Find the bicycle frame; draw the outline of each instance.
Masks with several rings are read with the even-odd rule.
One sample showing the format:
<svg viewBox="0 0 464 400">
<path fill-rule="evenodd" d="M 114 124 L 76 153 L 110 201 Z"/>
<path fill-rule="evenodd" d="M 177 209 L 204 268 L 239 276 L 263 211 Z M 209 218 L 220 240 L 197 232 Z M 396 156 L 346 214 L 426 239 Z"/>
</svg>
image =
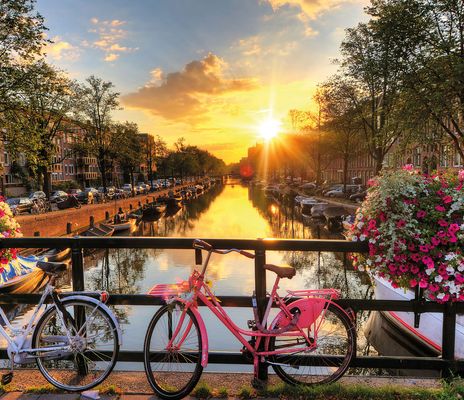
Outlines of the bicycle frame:
<svg viewBox="0 0 464 400">
<path fill-rule="evenodd" d="M 25 348 L 23 347 L 27 342 L 27 338 L 32 333 L 36 319 L 38 317 L 40 308 L 44 305 L 46 297 L 54 291 L 54 286 L 47 284 L 32 316 L 25 328 L 21 329 L 15 329 L 11 324 L 2 308 L 0 306 L 0 315 L 7 327 L 12 332 L 11 336 L 4 327 L 0 324 L 0 333 L 8 343 L 8 347 L 11 348 L 12 352 L 16 354 L 23 353 L 34 353 L 39 349 Z M 56 346 L 48 348 L 40 348 L 41 351 L 63 350 L 67 349 L 67 346 Z M 57 314 L 62 318 L 61 312 Z M 17 337 L 17 342 L 13 339 Z M 57 308 L 57 304 L 53 305 Z"/>
<path fill-rule="evenodd" d="M 211 311 L 237 339 L 253 357 L 256 372 L 256 367 L 260 358 L 264 361 L 264 357 L 273 355 L 290 353 L 298 351 L 310 351 L 317 347 L 317 335 L 327 309 L 332 304 L 343 310 L 340 306 L 333 302 L 331 298 L 316 297 L 333 293 L 329 290 L 311 291 L 312 290 L 291 292 L 283 299 L 277 292 L 280 279 L 278 275 L 271 291 L 261 324 L 266 327 L 273 303 L 278 304 L 280 311 L 270 326 L 271 330 L 266 332 L 258 330 L 248 330 L 238 327 L 230 318 L 204 280 L 206 270 L 212 251 L 209 250 L 201 273 L 195 270 L 191 275 L 188 282 L 183 282 L 177 285 L 155 285 L 149 293 L 156 296 L 164 296 L 168 303 L 178 301 L 184 305 L 178 324 L 167 346 L 174 349 L 182 344 L 186 338 L 192 325 L 188 325 L 179 341 L 177 337 L 182 326 L 187 311 L 191 310 L 197 318 L 203 342 L 203 353 L 201 364 L 204 368 L 208 362 L 208 338 L 206 328 L 198 310 L 198 300 L 208 307 Z M 276 333 L 272 329 L 281 318 L 287 318 L 291 321 L 294 316 L 291 311 L 297 303 L 301 304 L 310 302 L 314 303 L 314 299 L 319 299 L 323 304 L 309 329 L 313 332 L 311 339 L 305 331 L 309 326 L 301 326 L 297 320 L 293 329 L 284 332 L 285 336 L 294 336 L 303 337 L 305 341 L 301 348 L 295 348 L 270 351 L 268 349 L 270 338 L 282 335 L 282 332 Z M 253 346 L 245 337 L 256 337 Z M 299 295 L 307 296 L 306 298 L 294 297 Z M 314 297 L 307 297 L 313 292 Z M 286 302 L 293 300 L 290 304 Z"/>
</svg>

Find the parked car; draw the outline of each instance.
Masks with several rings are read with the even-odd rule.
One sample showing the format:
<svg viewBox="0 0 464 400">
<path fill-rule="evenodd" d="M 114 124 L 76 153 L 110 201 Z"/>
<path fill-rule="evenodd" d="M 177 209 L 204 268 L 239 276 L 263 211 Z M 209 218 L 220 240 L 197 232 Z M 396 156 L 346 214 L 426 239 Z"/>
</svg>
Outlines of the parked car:
<svg viewBox="0 0 464 400">
<path fill-rule="evenodd" d="M 9 206 L 14 215 L 18 215 L 22 213 L 27 212 L 32 213 L 33 204 L 34 204 L 32 200 L 30 198 L 24 197 L 20 197 L 18 198 L 10 198 L 6 200 L 6 202 Z"/>
<path fill-rule="evenodd" d="M 50 202 L 56 202 L 61 200 L 62 201 L 66 200 L 68 198 L 68 194 L 66 192 L 59 190 L 54 192 L 53 192 L 50 197 Z"/>
<path fill-rule="evenodd" d="M 153 184 L 151 186 L 151 190 L 153 191 L 157 191 L 161 189 L 160 185 L 157 183 L 153 182 Z"/>
<path fill-rule="evenodd" d="M 365 199 L 367 195 L 367 191 L 364 190 L 353 194 L 349 197 L 349 199 L 358 203 L 360 203 Z"/>
<path fill-rule="evenodd" d="M 46 200 L 46 194 L 42 191 L 34 191 L 36 192 L 31 192 L 29 195 L 29 199 L 41 199 Z"/>
<path fill-rule="evenodd" d="M 147 189 L 145 188 L 145 184 L 141 185 L 139 185 L 135 186 L 135 188 L 137 192 L 137 194 L 143 194 L 147 193 Z"/>
<path fill-rule="evenodd" d="M 335 197 L 340 198 L 345 197 L 345 192 L 343 192 L 343 187 L 332 190 L 326 191 L 324 195 L 328 197 Z"/>
<path fill-rule="evenodd" d="M 76 188 L 74 189 L 70 189 L 68 192 L 69 195 L 79 196 L 78 195 L 83 191 L 80 189 Z"/>
</svg>

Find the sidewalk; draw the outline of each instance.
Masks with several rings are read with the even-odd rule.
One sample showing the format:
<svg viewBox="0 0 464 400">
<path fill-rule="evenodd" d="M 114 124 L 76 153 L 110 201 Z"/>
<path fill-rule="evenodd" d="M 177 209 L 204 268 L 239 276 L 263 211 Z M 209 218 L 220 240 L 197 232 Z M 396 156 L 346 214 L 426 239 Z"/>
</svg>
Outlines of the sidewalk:
<svg viewBox="0 0 464 400">
<path fill-rule="evenodd" d="M 297 397 L 292 397 L 292 387 L 286 390 L 275 374 L 270 375 L 269 388 L 270 397 L 261 396 L 250 385 L 252 374 L 236 373 L 203 373 L 198 386 L 210 388 L 206 391 L 214 396 L 232 399 L 245 398 L 244 393 L 249 393 L 251 397 L 268 398 L 290 397 L 295 398 L 325 398 L 333 400 L 345 398 L 352 399 L 371 398 L 366 396 L 366 392 L 373 391 L 380 396 L 372 397 L 382 399 L 391 398 L 386 391 L 397 393 L 421 392 L 432 393 L 438 393 L 444 390 L 440 380 L 431 378 L 418 378 L 363 376 L 345 376 L 337 383 L 330 386 L 326 385 L 315 388 L 315 393 L 309 396 L 293 393 Z M 78 393 L 61 393 L 48 384 L 38 370 L 30 369 L 16 371 L 12 382 L 3 389 L 9 392 L 0 396 L 0 400 L 66 400 L 89 399 Z M 100 399 L 143 400 L 157 399 L 148 383 L 144 372 L 126 372 L 118 371 L 112 373 L 102 385 L 96 388 L 100 393 Z M 189 398 L 195 398 L 195 390 Z M 364 396 L 358 396 L 361 392 Z M 425 398 L 436 398 L 426 396 Z M 454 397 L 443 397 L 447 399 Z"/>
</svg>

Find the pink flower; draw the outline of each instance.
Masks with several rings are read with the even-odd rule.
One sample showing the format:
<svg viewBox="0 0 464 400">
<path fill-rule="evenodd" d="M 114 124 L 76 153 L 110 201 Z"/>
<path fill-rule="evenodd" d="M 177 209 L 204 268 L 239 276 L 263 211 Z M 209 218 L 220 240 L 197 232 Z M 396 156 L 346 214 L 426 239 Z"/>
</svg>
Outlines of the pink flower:
<svg viewBox="0 0 464 400">
<path fill-rule="evenodd" d="M 459 170 L 458 174 L 458 178 L 460 181 L 464 181 L 464 169 L 460 170 Z"/>
<path fill-rule="evenodd" d="M 450 224 L 450 225 L 448 229 L 449 232 L 454 233 L 458 231 L 459 231 L 460 228 L 458 224 L 454 223 Z"/>
<path fill-rule="evenodd" d="M 451 203 L 453 200 L 451 196 L 447 195 L 448 196 L 443 197 L 443 199 L 442 199 L 445 204 Z"/>
<path fill-rule="evenodd" d="M 421 252 L 428 252 L 429 250 L 429 246 L 427 245 L 420 245 L 419 248 Z"/>
<path fill-rule="evenodd" d="M 448 222 L 443 219 L 439 219 L 438 222 L 439 225 L 443 227 L 444 227 L 448 226 Z"/>
<path fill-rule="evenodd" d="M 438 230 L 437 236 L 441 238 L 442 238 L 446 237 L 446 233 L 444 231 L 440 230 L 439 232 Z"/>
<path fill-rule="evenodd" d="M 433 246 L 437 246 L 439 245 L 441 241 L 437 238 L 436 237 L 432 237 L 431 240 L 431 241 L 433 245 Z"/>
<path fill-rule="evenodd" d="M 430 268 L 434 267 L 434 262 L 431 257 L 427 256 L 423 256 L 425 257 L 422 257 L 422 262 L 427 266 Z"/>
<path fill-rule="evenodd" d="M 419 283 L 419 287 L 422 288 L 427 288 L 428 286 L 428 282 L 424 279 L 422 279 Z"/>
<path fill-rule="evenodd" d="M 403 166 L 402 169 L 406 171 L 412 171 L 414 170 L 414 166 L 411 164 L 407 164 Z"/>
<path fill-rule="evenodd" d="M 368 223 L 368 229 L 371 230 L 375 228 L 376 226 L 376 221 L 375 219 L 371 219 Z"/>
<path fill-rule="evenodd" d="M 416 214 L 417 218 L 423 218 L 428 214 L 423 210 L 419 210 Z"/>
<path fill-rule="evenodd" d="M 410 269 L 413 274 L 417 274 L 419 271 L 419 267 L 416 265 L 412 265 L 410 268 Z"/>
<path fill-rule="evenodd" d="M 449 242 L 454 243 L 458 242 L 457 241 L 457 237 L 454 235 L 450 235 L 449 238 Z"/>
<path fill-rule="evenodd" d="M 441 205 L 437 205 L 436 207 L 435 205 L 435 210 L 438 211 L 443 212 L 445 211 L 445 207 Z"/>
<path fill-rule="evenodd" d="M 418 282 L 414 279 L 411 279 L 409 282 L 411 288 L 415 288 L 413 287 L 417 286 Z"/>
<path fill-rule="evenodd" d="M 400 220 L 396 223 L 396 225 L 398 228 L 402 228 L 406 226 L 406 221 L 402 219 Z"/>
<path fill-rule="evenodd" d="M 382 210 L 379 214 L 379 219 L 383 222 L 384 222 L 388 219 L 387 218 L 384 212 Z"/>
<path fill-rule="evenodd" d="M 421 257 L 419 254 L 415 253 L 414 253 L 410 255 L 410 257 L 413 261 L 417 262 L 420 261 Z"/>
<path fill-rule="evenodd" d="M 415 251 L 416 249 L 414 244 L 413 243 L 409 243 L 408 246 L 408 250 L 411 251 Z"/>
</svg>

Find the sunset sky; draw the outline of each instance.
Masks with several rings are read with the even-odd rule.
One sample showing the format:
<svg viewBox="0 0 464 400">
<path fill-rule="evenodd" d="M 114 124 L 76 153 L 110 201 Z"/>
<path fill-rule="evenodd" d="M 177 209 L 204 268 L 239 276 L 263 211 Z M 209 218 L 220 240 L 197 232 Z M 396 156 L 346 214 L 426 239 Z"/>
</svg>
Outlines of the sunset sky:
<svg viewBox="0 0 464 400">
<path fill-rule="evenodd" d="M 367 0 L 92 0 L 38 0 L 37 8 L 45 18 L 49 30 L 47 36 L 55 42 L 47 50 L 49 61 L 68 71 L 73 78 L 83 80 L 92 74 L 113 82 L 120 93 L 123 109 L 115 114 L 115 119 L 137 122 L 141 131 L 161 135 L 169 145 L 182 136 L 190 143 L 206 149 L 229 163 L 237 161 L 246 154 L 246 149 L 260 140 L 260 125 L 269 118 L 281 120 L 285 130 L 285 119 L 290 108 L 309 109 L 314 86 L 336 70 L 332 60 L 338 56 L 338 48 L 346 29 L 365 19 L 363 9 Z"/>
</svg>

